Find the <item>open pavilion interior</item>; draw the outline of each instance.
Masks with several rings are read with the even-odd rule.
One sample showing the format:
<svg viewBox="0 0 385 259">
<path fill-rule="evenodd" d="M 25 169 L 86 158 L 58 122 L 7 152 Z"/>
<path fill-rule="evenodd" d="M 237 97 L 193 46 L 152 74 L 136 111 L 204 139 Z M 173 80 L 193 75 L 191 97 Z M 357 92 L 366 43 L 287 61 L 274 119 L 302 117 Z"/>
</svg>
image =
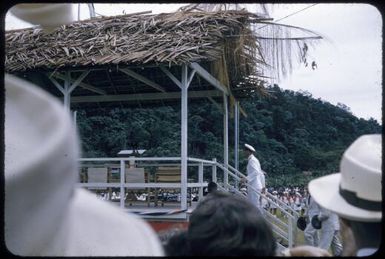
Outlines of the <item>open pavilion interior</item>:
<svg viewBox="0 0 385 259">
<path fill-rule="evenodd" d="M 236 132 L 240 113 L 244 113 L 238 104 L 238 98 L 246 98 L 254 91 L 265 94 L 263 86 L 266 82 L 264 71 L 269 65 L 266 58 L 270 49 L 264 48 L 261 42 L 264 36 L 252 27 L 258 24 L 269 24 L 271 18 L 264 15 L 254 14 L 244 10 L 223 10 L 212 12 L 200 10 L 193 6 L 171 13 L 153 14 L 145 12 L 109 17 L 97 17 L 64 25 L 48 33 L 39 27 L 8 31 L 5 35 L 5 72 L 18 76 L 34 83 L 62 100 L 67 108 L 75 110 L 79 107 L 135 107 L 139 101 L 143 105 L 162 105 L 166 102 L 181 102 L 181 209 L 187 209 L 187 137 L 188 123 L 187 119 L 188 103 L 192 98 L 206 98 L 222 107 L 223 111 L 224 139 L 224 157 L 223 166 L 228 167 L 228 119 L 229 109 L 234 109 Z M 238 150 L 238 139 L 235 138 L 235 150 Z"/>
</svg>

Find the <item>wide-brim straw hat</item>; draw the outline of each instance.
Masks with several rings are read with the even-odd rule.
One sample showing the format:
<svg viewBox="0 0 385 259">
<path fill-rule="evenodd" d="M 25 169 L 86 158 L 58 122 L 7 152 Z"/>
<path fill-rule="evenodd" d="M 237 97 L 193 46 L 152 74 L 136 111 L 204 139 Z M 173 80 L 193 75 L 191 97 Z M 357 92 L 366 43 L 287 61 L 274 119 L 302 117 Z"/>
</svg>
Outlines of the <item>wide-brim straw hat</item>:
<svg viewBox="0 0 385 259">
<path fill-rule="evenodd" d="M 79 141 L 69 113 L 58 100 L 33 84 L 10 75 L 5 75 L 5 171 L 4 228 L 5 245 L 11 253 L 23 256 L 146 256 L 163 255 L 161 244 L 152 228 L 143 220 L 137 216 L 123 211 L 116 206 L 100 200 L 91 192 L 75 187 L 78 177 Z"/>
<path fill-rule="evenodd" d="M 364 135 L 353 142 L 344 153 L 340 165 L 340 172 L 326 176 L 313 180 L 309 183 L 309 191 L 311 195 L 318 204 L 323 207 L 337 213 L 340 217 L 355 221 L 368 222 L 379 222 L 382 218 L 382 197 L 381 193 L 382 187 L 382 168 L 381 170 L 382 156 L 382 136 L 378 134 Z"/>
</svg>

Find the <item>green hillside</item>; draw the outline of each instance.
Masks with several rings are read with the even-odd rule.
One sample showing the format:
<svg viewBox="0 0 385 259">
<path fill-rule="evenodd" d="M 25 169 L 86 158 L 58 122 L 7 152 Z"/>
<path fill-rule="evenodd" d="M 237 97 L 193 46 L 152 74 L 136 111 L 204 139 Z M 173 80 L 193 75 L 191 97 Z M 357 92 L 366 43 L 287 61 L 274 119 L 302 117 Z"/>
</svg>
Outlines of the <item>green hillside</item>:
<svg viewBox="0 0 385 259">
<path fill-rule="evenodd" d="M 259 159 L 263 170 L 268 173 L 267 182 L 268 186 L 292 185 L 301 185 L 307 183 L 311 178 L 328 173 L 337 172 L 339 161 L 343 152 L 352 141 L 362 134 L 381 133 L 382 128 L 375 119 L 359 119 L 351 114 L 348 107 L 342 104 L 336 106 L 319 99 L 314 99 L 308 92 L 296 92 L 282 89 L 275 85 L 267 89 L 272 92 L 271 96 L 262 98 L 257 95 L 241 100 L 241 105 L 247 114 L 247 118 L 242 116 L 240 120 L 239 138 L 240 146 L 247 142 L 256 148 L 256 155 Z M 147 149 L 145 156 L 180 156 L 180 104 L 166 105 L 155 108 L 132 108 L 96 109 L 78 110 L 77 120 L 82 142 L 83 157 L 116 157 L 117 152 L 123 149 L 130 149 L 134 146 L 140 149 Z M 216 157 L 219 161 L 223 161 L 223 115 L 220 109 L 207 99 L 199 101 L 189 102 L 189 145 L 188 156 L 209 159 Z M 234 157 L 234 142 L 233 119 L 229 118 L 229 158 L 232 165 Z M 246 160 L 240 151 L 240 170 L 245 172 Z"/>
</svg>

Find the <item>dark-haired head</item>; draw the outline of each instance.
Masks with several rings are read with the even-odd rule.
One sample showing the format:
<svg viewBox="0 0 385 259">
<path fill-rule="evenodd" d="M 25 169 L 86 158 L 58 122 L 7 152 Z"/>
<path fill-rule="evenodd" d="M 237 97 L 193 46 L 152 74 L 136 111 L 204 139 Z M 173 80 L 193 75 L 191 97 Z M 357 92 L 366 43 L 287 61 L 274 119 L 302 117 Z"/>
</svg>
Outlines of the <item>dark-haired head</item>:
<svg viewBox="0 0 385 259">
<path fill-rule="evenodd" d="M 164 245 L 165 252 L 167 256 L 186 256 L 191 255 L 191 254 L 187 241 L 187 231 L 182 231 L 178 233 L 169 238 L 169 239 Z"/>
<path fill-rule="evenodd" d="M 218 188 L 217 184 L 214 182 L 209 182 L 207 188 L 208 193 L 211 193 L 217 190 Z"/>
<path fill-rule="evenodd" d="M 264 219 L 259 210 L 246 199 L 242 197 L 222 192 L 214 192 L 200 203 L 191 215 L 189 228 L 186 236 L 191 255 L 217 255 L 240 256 L 244 255 L 267 256 L 273 256 L 275 251 L 275 240 L 270 226 Z"/>
</svg>

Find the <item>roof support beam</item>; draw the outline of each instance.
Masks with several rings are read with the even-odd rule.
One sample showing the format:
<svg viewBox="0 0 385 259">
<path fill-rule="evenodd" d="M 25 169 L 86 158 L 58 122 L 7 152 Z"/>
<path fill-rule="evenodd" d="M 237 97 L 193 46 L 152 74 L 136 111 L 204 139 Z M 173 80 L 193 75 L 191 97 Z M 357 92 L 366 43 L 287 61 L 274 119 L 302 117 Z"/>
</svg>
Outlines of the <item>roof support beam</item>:
<svg viewBox="0 0 385 259">
<path fill-rule="evenodd" d="M 180 89 L 181 87 L 181 83 L 168 69 L 163 66 L 160 66 L 160 69 L 175 83 Z"/>
<path fill-rule="evenodd" d="M 64 88 L 55 80 L 57 79 L 52 78 L 54 77 L 48 76 L 49 80 L 57 87 L 60 92 L 64 94 L 65 92 Z"/>
<path fill-rule="evenodd" d="M 180 89 L 181 87 L 181 83 L 168 69 L 163 66 L 160 66 L 160 69 L 175 83 Z M 196 72 L 195 69 L 193 69 L 190 74 L 187 81 L 187 85 L 190 85 L 193 78 Z"/>
<path fill-rule="evenodd" d="M 145 101 L 154 100 L 181 99 L 181 92 L 168 92 L 166 93 L 150 93 L 136 94 L 114 95 L 107 95 L 101 96 L 97 95 L 91 96 L 72 96 L 71 101 L 73 103 L 96 102 L 108 102 L 131 101 L 139 101 L 137 100 Z M 188 95 L 189 98 L 207 98 L 211 99 L 215 97 L 222 97 L 222 93 L 216 90 L 210 90 L 206 91 L 190 91 Z M 223 109 L 216 103 L 217 107 L 218 105 L 221 110 Z"/>
<path fill-rule="evenodd" d="M 132 77 L 154 88 L 162 92 L 166 92 L 166 90 L 161 86 L 156 83 L 133 71 L 129 69 L 125 68 L 119 68 L 119 70 L 127 75 Z"/>
<path fill-rule="evenodd" d="M 90 71 L 88 70 L 86 71 L 85 71 L 73 82 L 71 82 L 71 86 L 70 86 L 68 91 L 71 92 L 76 88 L 74 87 L 77 87 L 81 82 L 89 73 Z"/>
<path fill-rule="evenodd" d="M 88 84 L 80 82 L 85 78 L 85 75 L 83 79 L 78 83 L 78 87 L 79 86 L 83 88 L 91 91 L 97 93 L 104 95 L 107 93 L 103 90 L 97 88 Z M 52 74 L 48 74 L 49 79 L 58 87 L 54 81 L 52 80 L 53 78 L 51 77 L 54 77 L 63 80 L 67 80 L 67 78 L 63 75 L 59 73 L 56 73 Z M 76 82 L 75 80 L 71 79 L 70 82 L 72 83 Z M 89 71 L 90 70 L 86 70 L 87 74 L 86 75 L 88 75 Z M 84 73 L 83 71 L 83 73 L 82 76 Z"/>
<path fill-rule="evenodd" d="M 63 94 L 64 98 L 64 105 L 68 110 L 70 109 L 70 105 L 71 93 L 81 82 L 89 73 L 91 71 L 87 70 L 82 73 L 76 80 L 72 80 L 71 76 L 71 72 L 67 71 L 66 71 L 64 76 L 63 74 L 64 86 L 61 86 L 56 80 L 51 77 L 52 75 L 53 74 L 49 75 L 49 78 L 55 85 Z"/>
<path fill-rule="evenodd" d="M 208 96 L 208 99 L 222 112 L 223 112 L 222 106 L 217 103 L 211 96 Z"/>
<path fill-rule="evenodd" d="M 193 78 L 196 72 L 196 71 L 197 70 L 193 69 L 190 74 L 189 76 L 187 85 L 190 85 Z"/>
<path fill-rule="evenodd" d="M 194 62 L 192 63 L 190 63 L 189 66 L 193 69 L 202 77 L 208 82 L 219 90 L 226 94 L 227 95 L 229 94 L 227 88 L 222 84 L 214 77 L 207 71 L 201 66 L 198 63 Z"/>
</svg>

